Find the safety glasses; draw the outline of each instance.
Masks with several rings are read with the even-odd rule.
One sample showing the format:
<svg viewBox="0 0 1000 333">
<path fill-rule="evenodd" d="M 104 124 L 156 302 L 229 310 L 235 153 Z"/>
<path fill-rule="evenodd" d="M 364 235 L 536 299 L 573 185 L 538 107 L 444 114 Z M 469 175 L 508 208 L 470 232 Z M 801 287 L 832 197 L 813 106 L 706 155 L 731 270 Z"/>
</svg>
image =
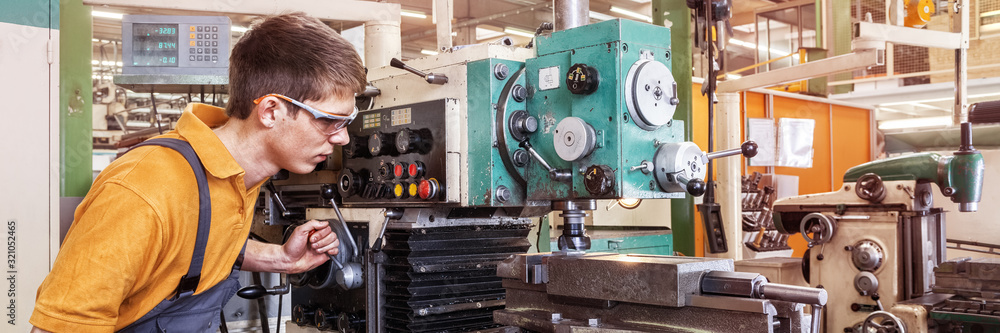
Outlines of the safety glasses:
<svg viewBox="0 0 1000 333">
<path fill-rule="evenodd" d="M 346 116 L 320 110 L 288 97 L 280 94 L 273 93 L 258 98 L 254 100 L 254 104 L 259 104 L 265 98 L 273 96 L 287 101 L 298 107 L 307 111 L 313 115 L 314 119 L 311 123 L 325 135 L 333 135 L 345 129 L 347 125 L 353 121 L 359 112 L 358 108 L 355 106 L 351 114 Z"/>
</svg>

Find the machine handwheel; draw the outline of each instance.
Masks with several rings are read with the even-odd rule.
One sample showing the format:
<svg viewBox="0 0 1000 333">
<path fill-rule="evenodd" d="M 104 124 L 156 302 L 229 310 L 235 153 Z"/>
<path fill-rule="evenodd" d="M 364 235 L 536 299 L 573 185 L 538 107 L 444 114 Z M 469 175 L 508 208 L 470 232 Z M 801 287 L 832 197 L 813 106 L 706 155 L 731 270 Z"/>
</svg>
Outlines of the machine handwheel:
<svg viewBox="0 0 1000 333">
<path fill-rule="evenodd" d="M 897 316 L 885 311 L 875 311 L 868 316 L 863 323 L 862 328 L 862 332 L 871 333 L 906 333 L 905 326 Z"/>
<path fill-rule="evenodd" d="M 810 213 L 801 220 L 800 227 L 800 232 L 807 242 L 810 247 L 829 242 L 833 237 L 836 227 L 836 223 L 833 218 L 821 213 Z"/>
<path fill-rule="evenodd" d="M 855 188 L 855 191 L 858 197 L 867 201 L 874 203 L 881 202 L 886 197 L 886 192 L 884 184 L 879 175 L 872 173 L 867 173 L 858 178 Z"/>
</svg>

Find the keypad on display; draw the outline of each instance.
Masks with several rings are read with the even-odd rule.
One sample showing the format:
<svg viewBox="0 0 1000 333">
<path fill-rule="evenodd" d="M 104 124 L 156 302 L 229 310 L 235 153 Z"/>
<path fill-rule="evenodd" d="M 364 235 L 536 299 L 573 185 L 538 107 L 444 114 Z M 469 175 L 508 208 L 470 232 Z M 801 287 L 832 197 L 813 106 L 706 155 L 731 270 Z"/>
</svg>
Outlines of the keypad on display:
<svg viewBox="0 0 1000 333">
<path fill-rule="evenodd" d="M 218 62 L 219 46 L 219 26 L 203 26 L 201 25 L 195 26 L 190 26 L 190 38 L 189 61 L 200 62 Z"/>
</svg>

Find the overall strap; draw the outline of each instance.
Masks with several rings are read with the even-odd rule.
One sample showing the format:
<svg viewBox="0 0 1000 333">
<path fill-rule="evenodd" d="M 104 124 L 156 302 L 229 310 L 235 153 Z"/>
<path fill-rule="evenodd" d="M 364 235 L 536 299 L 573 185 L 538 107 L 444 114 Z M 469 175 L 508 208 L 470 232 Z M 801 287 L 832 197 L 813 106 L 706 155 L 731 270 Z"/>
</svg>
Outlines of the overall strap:
<svg viewBox="0 0 1000 333">
<path fill-rule="evenodd" d="M 197 235 L 191 262 L 187 272 L 181 279 L 175 291 L 175 295 L 180 295 L 188 292 L 192 293 L 197 289 L 204 260 L 205 251 L 209 234 L 211 221 L 211 200 L 205 171 L 200 159 L 189 143 L 183 140 L 166 138 L 157 138 L 145 141 L 132 147 L 133 149 L 137 147 L 153 145 L 166 147 L 177 151 L 182 154 L 189 164 L 194 172 L 198 186 L 199 198 L 199 211 Z"/>
</svg>

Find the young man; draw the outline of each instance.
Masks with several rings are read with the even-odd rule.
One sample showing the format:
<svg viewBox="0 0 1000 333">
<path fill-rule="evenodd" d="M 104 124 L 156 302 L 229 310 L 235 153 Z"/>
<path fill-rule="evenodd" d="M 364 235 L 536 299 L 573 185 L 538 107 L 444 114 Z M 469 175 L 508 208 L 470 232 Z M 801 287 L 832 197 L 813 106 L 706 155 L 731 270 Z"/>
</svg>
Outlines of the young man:
<svg viewBox="0 0 1000 333">
<path fill-rule="evenodd" d="M 159 137 L 187 141 L 198 158 L 191 161 L 176 149 L 156 145 L 137 147 L 110 165 L 97 178 L 87 196 L 76 210 L 75 218 L 49 275 L 39 288 L 35 310 L 30 320 L 37 332 L 185 331 L 216 331 L 221 307 L 237 290 L 236 270 L 276 272 L 297 273 L 317 267 L 338 251 L 339 242 L 326 222 L 310 221 L 298 227 L 283 246 L 247 240 L 260 185 L 281 169 L 307 174 L 349 139 L 344 127 L 357 114 L 353 96 L 365 86 L 365 73 L 360 58 L 351 45 L 320 21 L 299 13 L 270 17 L 254 26 L 234 47 L 230 61 L 230 99 L 226 109 L 192 103 L 177 123 L 177 129 Z M 204 180 L 195 176 L 198 163 L 204 167 Z M 199 193 L 199 182 L 207 187 L 208 193 Z"/>
</svg>

